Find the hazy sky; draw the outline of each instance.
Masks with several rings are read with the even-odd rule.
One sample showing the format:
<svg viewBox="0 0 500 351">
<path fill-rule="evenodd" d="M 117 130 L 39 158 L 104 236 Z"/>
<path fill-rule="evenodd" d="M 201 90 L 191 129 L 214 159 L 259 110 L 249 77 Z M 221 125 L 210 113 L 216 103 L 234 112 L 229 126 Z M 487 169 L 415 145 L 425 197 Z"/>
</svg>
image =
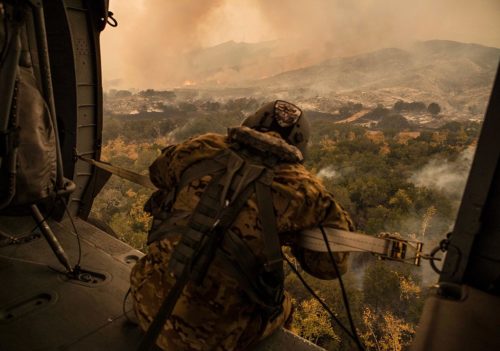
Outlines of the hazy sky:
<svg viewBox="0 0 500 351">
<path fill-rule="evenodd" d="M 106 88 L 116 87 L 127 88 L 169 87 L 187 74 L 179 71 L 181 55 L 197 48 L 211 46 L 231 40 L 238 42 L 258 42 L 276 39 L 285 40 L 294 48 L 311 50 L 318 53 L 318 57 L 346 56 L 383 47 L 404 45 L 416 40 L 443 39 L 477 43 L 489 46 L 500 47 L 500 0 L 273 0 L 110 0 L 110 7 L 119 23 L 117 28 L 107 27 L 101 36 L 103 73 Z"/>
</svg>

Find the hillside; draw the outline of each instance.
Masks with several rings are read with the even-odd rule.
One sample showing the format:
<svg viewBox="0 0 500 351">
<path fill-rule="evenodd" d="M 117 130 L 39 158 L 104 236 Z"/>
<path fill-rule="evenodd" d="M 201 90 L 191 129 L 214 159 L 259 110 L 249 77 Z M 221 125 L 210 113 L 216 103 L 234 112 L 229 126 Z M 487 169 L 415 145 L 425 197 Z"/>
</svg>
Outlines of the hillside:
<svg viewBox="0 0 500 351">
<path fill-rule="evenodd" d="M 486 47 L 479 45 L 437 40 L 417 43 L 405 49 L 395 48 L 388 48 L 352 57 L 332 59 L 310 67 L 286 72 L 258 82 L 262 85 L 277 87 L 282 86 L 291 87 L 304 86 L 313 87 L 323 87 L 331 91 L 337 91 L 366 88 L 373 88 L 378 89 L 393 86 L 400 86 L 410 88 L 428 89 L 443 92 L 456 91 L 462 89 L 479 88 L 492 79 L 492 73 L 496 70 L 500 53 L 500 49 Z"/>
<path fill-rule="evenodd" d="M 256 80 L 283 72 L 312 64 L 317 63 L 313 55 L 304 50 L 289 46 L 281 41 L 276 40 L 257 43 L 250 43 L 230 41 L 211 47 L 199 49 L 191 52 L 183 57 L 184 68 L 187 73 L 184 85 L 192 85 L 204 87 L 210 87 L 245 86 Z"/>
<path fill-rule="evenodd" d="M 214 98 L 240 97 L 242 89 L 248 91 L 244 95 L 251 95 L 260 99 L 277 98 L 290 99 L 309 109 L 331 113 L 339 106 L 349 102 L 359 103 L 372 108 L 380 104 L 388 108 L 399 100 L 408 102 L 421 101 L 425 103 L 436 102 L 442 107 L 442 115 L 445 119 L 482 120 L 500 56 L 500 49 L 479 45 L 443 40 L 433 40 L 410 44 L 400 48 L 388 48 L 348 57 L 338 57 L 319 62 L 313 53 L 291 47 L 280 41 L 271 41 L 259 43 L 239 43 L 232 41 L 194 51 L 185 56 L 184 61 L 187 73 L 184 87 Z M 323 105 L 328 100 L 327 106 Z"/>
<path fill-rule="evenodd" d="M 266 79 L 258 80 L 255 84 L 269 91 L 300 91 L 310 96 L 329 96 L 340 99 L 349 99 L 366 104 L 379 104 L 390 105 L 398 100 L 411 101 L 439 102 L 448 113 L 464 113 L 482 115 L 489 94 L 500 56 L 500 49 L 471 44 L 436 40 L 417 43 L 406 48 L 389 48 L 351 57 L 332 59 L 306 68 L 285 72 Z"/>
</svg>

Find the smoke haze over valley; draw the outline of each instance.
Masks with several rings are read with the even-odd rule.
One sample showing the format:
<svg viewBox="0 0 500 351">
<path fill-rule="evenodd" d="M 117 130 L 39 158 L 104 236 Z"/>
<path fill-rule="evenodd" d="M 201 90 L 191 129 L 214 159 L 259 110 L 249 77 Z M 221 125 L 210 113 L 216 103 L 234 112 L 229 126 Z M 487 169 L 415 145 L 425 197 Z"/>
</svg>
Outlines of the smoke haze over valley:
<svg viewBox="0 0 500 351">
<path fill-rule="evenodd" d="M 327 0 L 271 2 L 243 0 L 178 1 L 142 0 L 131 3 L 112 1 L 111 8 L 119 22 L 118 28 L 108 28 L 102 34 L 104 89 L 128 89 L 134 91 L 149 89 L 187 89 L 216 100 L 250 95 L 258 99 L 279 98 L 294 100 L 306 109 L 330 113 L 349 101 L 373 108 L 379 104 L 388 107 L 400 100 L 439 104 L 445 117 L 479 120 L 483 115 L 500 55 L 500 2 L 493 0 L 484 0 L 472 2 L 444 0 L 436 1 L 355 1 Z"/>
<path fill-rule="evenodd" d="M 466 1 L 460 0 L 386 1 L 301 0 L 278 2 L 255 0 L 211 0 L 203 1 L 139 0 L 133 2 L 111 1 L 111 8 L 119 22 L 118 28 L 107 28 L 102 37 L 104 75 L 107 88 L 149 88 L 162 89 L 202 83 L 221 84 L 235 83 L 267 77 L 291 70 L 310 66 L 337 57 L 348 57 L 390 47 L 402 48 L 418 41 L 445 39 L 500 48 L 500 2 L 494 0 Z"/>
</svg>

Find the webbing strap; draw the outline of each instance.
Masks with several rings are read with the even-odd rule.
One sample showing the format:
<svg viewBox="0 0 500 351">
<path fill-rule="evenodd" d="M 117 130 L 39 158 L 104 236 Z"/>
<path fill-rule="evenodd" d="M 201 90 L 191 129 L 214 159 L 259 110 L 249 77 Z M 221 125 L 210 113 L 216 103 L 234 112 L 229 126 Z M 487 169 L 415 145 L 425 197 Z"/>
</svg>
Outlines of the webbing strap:
<svg viewBox="0 0 500 351">
<path fill-rule="evenodd" d="M 175 234 L 175 231 L 179 231 L 179 226 L 177 223 L 190 217 L 192 212 L 182 211 L 173 211 L 172 215 L 157 224 L 153 223 L 154 227 L 150 231 L 148 234 L 147 244 L 160 240 L 170 235 Z"/>
<path fill-rule="evenodd" d="M 150 180 L 148 176 L 137 173 L 105 162 L 87 158 L 79 155 L 79 159 L 96 167 L 124 179 L 147 188 L 156 190 L 157 188 Z M 192 165 L 185 170 L 176 188 L 180 189 L 188 184 L 192 181 L 200 177 L 200 175 L 212 174 L 221 171 L 226 167 L 223 161 L 224 154 L 214 159 L 201 161 Z M 171 194 L 175 195 L 175 192 Z"/>
<path fill-rule="evenodd" d="M 226 163 L 225 165 L 224 158 L 228 156 L 224 153 L 222 153 L 214 159 L 207 160 L 203 160 L 192 165 L 185 169 L 180 178 L 178 185 L 176 187 L 178 191 L 196 179 L 200 178 L 206 175 L 212 175 L 216 173 L 220 172 L 226 168 Z"/>
<path fill-rule="evenodd" d="M 229 274 L 240 283 L 242 288 L 254 302 L 258 304 L 268 315 L 278 312 L 282 302 L 281 296 L 282 292 L 281 285 L 281 281 L 277 284 L 273 281 L 269 282 L 262 280 L 262 264 L 245 242 L 245 241 L 231 230 L 228 230 L 225 235 L 223 248 L 221 248 L 217 251 L 217 255 L 222 261 Z"/>
<path fill-rule="evenodd" d="M 264 254 L 266 258 L 266 262 L 263 264 L 267 272 L 282 268 L 283 263 L 281 249 L 274 210 L 273 201 L 270 184 L 265 184 L 261 181 L 257 181 L 255 184 L 259 218 L 262 226 L 264 246 Z M 267 174 L 267 179 L 271 178 L 272 182 L 272 174 Z"/>
<path fill-rule="evenodd" d="M 324 227 L 332 252 L 353 252 L 357 251 L 364 252 L 369 252 L 381 255 L 386 255 L 389 253 L 390 245 L 390 241 L 370 235 L 352 232 L 328 227 Z M 320 230 L 316 228 L 312 229 L 306 230 L 301 233 L 298 238 L 299 239 L 298 244 L 300 246 L 316 252 L 328 252 L 324 239 Z"/>
<path fill-rule="evenodd" d="M 394 236 L 389 236 L 375 237 L 370 235 L 342 230 L 328 227 L 324 227 L 331 252 L 369 252 L 386 259 L 396 260 L 413 264 L 420 265 L 421 257 L 426 256 L 422 254 L 423 242 L 406 240 L 402 238 Z M 325 243 L 323 236 L 319 228 L 302 231 L 298 237 L 297 244 L 302 247 L 317 252 L 328 252 L 328 248 Z"/>
<path fill-rule="evenodd" d="M 148 176 L 142 175 L 132 171 L 100 161 L 79 156 L 79 159 L 96 167 L 106 171 L 114 175 L 116 175 L 122 178 L 130 181 L 134 183 L 150 189 L 155 189 L 157 188 L 153 185 Z"/>
</svg>

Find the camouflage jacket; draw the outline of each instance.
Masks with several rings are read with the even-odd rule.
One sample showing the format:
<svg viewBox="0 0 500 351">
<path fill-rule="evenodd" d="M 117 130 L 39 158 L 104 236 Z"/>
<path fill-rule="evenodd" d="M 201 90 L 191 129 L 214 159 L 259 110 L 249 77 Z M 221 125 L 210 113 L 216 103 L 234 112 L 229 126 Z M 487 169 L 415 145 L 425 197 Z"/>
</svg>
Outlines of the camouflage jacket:
<svg viewBox="0 0 500 351">
<path fill-rule="evenodd" d="M 291 298 L 285 293 L 283 313 L 270 323 L 261 316 L 258 306 L 248 298 L 235 279 L 228 275 L 221 263 L 215 260 L 208 270 L 206 278 L 200 286 L 189 283 L 183 291 L 171 316 L 156 343 L 165 350 L 240 350 L 268 335 L 284 324 L 291 312 Z M 318 179 L 297 162 L 278 162 L 274 167 L 274 177 L 271 188 L 278 229 L 281 243 L 292 247 L 292 251 L 304 270 L 321 279 L 334 279 L 336 275 L 327 254 L 309 251 L 294 245 L 294 238 L 301 230 L 314 227 L 319 224 L 353 231 L 353 225 L 347 214 L 325 189 Z M 186 226 L 190 214 L 196 206 L 204 189 L 210 180 L 211 176 L 202 176 L 177 191 L 174 201 L 169 206 L 164 206 L 171 191 L 179 184 L 184 170 L 199 161 L 212 158 L 231 145 L 227 136 L 215 134 L 206 134 L 188 140 L 180 144 L 166 148 L 150 167 L 150 179 L 160 189 L 151 198 L 148 209 L 153 215 L 156 222 L 166 217 L 175 217 L 177 226 Z M 131 271 L 131 289 L 136 313 L 142 328 L 147 329 L 172 285 L 165 273 L 172 251 L 179 239 L 175 236 L 150 243 L 148 252 Z M 245 241 L 257 257 L 263 254 L 262 230 L 258 218 L 258 208 L 253 194 L 242 209 L 230 229 Z M 290 148 L 277 134 L 252 131 L 265 146 L 268 141 L 276 148 Z M 347 269 L 346 254 L 336 254 L 336 259 L 342 273 Z"/>
</svg>

